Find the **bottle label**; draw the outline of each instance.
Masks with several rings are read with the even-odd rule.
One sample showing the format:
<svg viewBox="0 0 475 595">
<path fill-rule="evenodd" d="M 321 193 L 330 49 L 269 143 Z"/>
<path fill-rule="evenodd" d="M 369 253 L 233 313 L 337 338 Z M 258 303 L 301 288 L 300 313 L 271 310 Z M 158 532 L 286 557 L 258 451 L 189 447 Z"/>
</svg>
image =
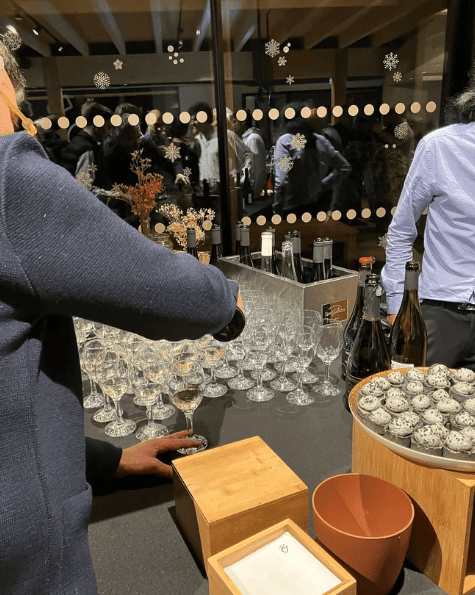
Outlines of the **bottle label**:
<svg viewBox="0 0 475 595">
<path fill-rule="evenodd" d="M 414 364 L 410 363 L 402 363 L 392 360 L 391 361 L 391 369 L 414 368 Z"/>
<path fill-rule="evenodd" d="M 322 314 L 324 319 L 330 319 L 335 320 L 346 321 L 348 317 L 348 300 L 343 300 L 335 302 L 322 305 Z"/>
</svg>

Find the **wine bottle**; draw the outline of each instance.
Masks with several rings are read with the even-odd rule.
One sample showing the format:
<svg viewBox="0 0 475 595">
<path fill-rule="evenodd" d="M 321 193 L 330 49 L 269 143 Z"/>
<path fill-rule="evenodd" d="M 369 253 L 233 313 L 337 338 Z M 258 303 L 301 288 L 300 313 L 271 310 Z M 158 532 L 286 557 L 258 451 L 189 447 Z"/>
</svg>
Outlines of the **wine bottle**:
<svg viewBox="0 0 475 595">
<path fill-rule="evenodd" d="M 366 279 L 363 318 L 347 361 L 346 372 L 346 402 L 353 387 L 363 379 L 369 376 L 391 368 L 391 364 L 382 328 L 380 316 L 380 297 L 382 293 L 382 288 L 379 275 L 369 274 Z"/>
<path fill-rule="evenodd" d="M 356 296 L 356 300 L 351 314 L 344 331 L 344 340 L 342 354 L 342 377 L 346 380 L 346 364 L 363 316 L 364 302 L 364 291 L 365 281 L 367 277 L 371 272 L 373 261 L 372 257 L 362 257 L 358 260 L 360 265 L 359 272 L 359 277 Z"/>
<path fill-rule="evenodd" d="M 241 228 L 241 234 L 240 257 L 240 263 L 247 265 L 254 268 L 253 262 L 250 250 L 250 244 L 249 227 L 244 225 Z"/>
<path fill-rule="evenodd" d="M 300 233 L 296 230 L 292 232 L 293 255 L 294 259 L 294 266 L 298 282 L 305 283 L 303 275 L 303 265 L 301 259 L 301 240 Z"/>
<path fill-rule="evenodd" d="M 332 254 L 333 242 L 330 238 L 326 237 L 323 241 L 324 245 L 324 267 L 325 279 L 330 279 L 332 276 Z"/>
<path fill-rule="evenodd" d="M 198 258 L 198 256 L 196 244 L 196 232 L 194 228 L 188 228 L 187 231 L 187 253 L 197 258 Z"/>
<path fill-rule="evenodd" d="M 281 276 L 290 280 L 297 281 L 297 276 L 295 271 L 293 255 L 292 241 L 284 241 L 282 245 L 282 265 Z"/>
<path fill-rule="evenodd" d="M 212 240 L 212 246 L 210 259 L 209 264 L 216 266 L 218 266 L 218 259 L 222 257 L 221 231 L 219 225 L 213 225 L 211 232 Z"/>
<path fill-rule="evenodd" d="M 229 324 L 220 331 L 212 336 L 217 340 L 223 342 L 227 342 L 233 340 L 239 336 L 242 332 L 245 326 L 246 322 L 245 316 L 242 310 L 238 307 L 237 307 L 233 318 Z"/>
<path fill-rule="evenodd" d="M 261 234 L 261 270 L 271 273 L 273 272 L 272 267 L 272 233 L 266 231 Z"/>
<path fill-rule="evenodd" d="M 236 242 L 235 247 L 235 254 L 238 255 L 240 254 L 241 236 L 241 231 L 242 223 L 238 222 L 235 227 L 235 238 Z"/>
<path fill-rule="evenodd" d="M 249 169 L 245 167 L 245 174 L 244 181 L 242 186 L 243 190 L 243 196 L 245 200 L 245 204 L 249 204 L 248 205 L 252 204 L 253 200 L 253 190 L 250 182 L 249 173 Z"/>
<path fill-rule="evenodd" d="M 313 267 L 311 279 L 311 282 L 315 282 L 320 281 L 325 279 L 324 264 L 324 246 L 322 238 L 317 238 L 313 244 Z"/>
<path fill-rule="evenodd" d="M 390 342 L 391 367 L 395 369 L 426 365 L 427 341 L 427 332 L 420 306 L 418 295 L 419 262 L 411 260 L 406 263 L 405 285 L 402 303 L 392 328 Z"/>
<path fill-rule="evenodd" d="M 265 231 L 273 233 L 272 234 L 272 273 L 276 275 L 280 275 L 280 269 L 276 258 L 275 243 L 275 229 L 271 227 L 270 227 Z"/>
</svg>

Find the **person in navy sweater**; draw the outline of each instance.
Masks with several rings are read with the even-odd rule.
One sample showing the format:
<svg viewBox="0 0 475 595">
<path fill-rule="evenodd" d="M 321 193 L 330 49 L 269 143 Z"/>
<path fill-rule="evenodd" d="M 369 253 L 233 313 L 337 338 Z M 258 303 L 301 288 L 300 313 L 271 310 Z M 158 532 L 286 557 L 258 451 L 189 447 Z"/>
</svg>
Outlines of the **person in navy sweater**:
<svg viewBox="0 0 475 595">
<path fill-rule="evenodd" d="M 171 468 L 155 458 L 159 453 L 192 444 L 183 433 L 148 442 L 123 450 L 98 440 L 85 440 L 81 375 L 72 316 L 90 319 L 156 340 L 196 339 L 207 333 L 216 334 L 234 318 L 239 289 L 215 267 L 204 266 L 194 257 L 174 253 L 150 241 L 120 219 L 63 168 L 51 162 L 40 143 L 26 132 L 13 133 L 18 127 L 15 105 L 23 99 L 25 82 L 9 49 L 0 41 L 0 296 L 0 376 L 3 382 L 0 397 L 0 592 L 4 595 L 91 595 L 98 593 L 86 534 L 92 499 L 91 482 L 101 478 L 148 472 L 171 478 Z"/>
</svg>

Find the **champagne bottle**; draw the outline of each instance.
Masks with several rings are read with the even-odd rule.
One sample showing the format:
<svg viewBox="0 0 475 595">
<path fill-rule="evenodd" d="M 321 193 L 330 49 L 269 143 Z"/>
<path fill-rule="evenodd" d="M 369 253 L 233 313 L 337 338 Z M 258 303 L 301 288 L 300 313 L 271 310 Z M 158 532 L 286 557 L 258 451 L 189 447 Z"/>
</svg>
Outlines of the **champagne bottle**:
<svg viewBox="0 0 475 595">
<path fill-rule="evenodd" d="M 372 257 L 361 257 L 359 260 L 360 265 L 359 272 L 359 277 L 355 302 L 353 310 L 347 323 L 344 332 L 344 341 L 342 353 L 342 377 L 346 379 L 346 363 L 352 347 L 362 319 L 364 306 L 364 291 L 365 281 L 367 277 L 371 272 L 373 261 Z"/>
<path fill-rule="evenodd" d="M 271 273 L 273 273 L 272 260 L 272 241 L 273 237 L 271 232 L 267 231 L 261 234 L 261 270 Z"/>
<path fill-rule="evenodd" d="M 297 281 L 297 277 L 294 266 L 293 252 L 292 245 L 292 241 L 284 241 L 282 245 L 282 265 L 281 276 L 290 280 Z"/>
<path fill-rule="evenodd" d="M 275 229 L 271 227 L 270 227 L 265 230 L 272 233 L 272 273 L 276 275 L 280 275 L 280 272 L 276 257 L 275 248 Z"/>
<path fill-rule="evenodd" d="M 240 257 L 240 263 L 247 265 L 254 268 L 253 262 L 250 250 L 250 244 L 249 227 L 243 225 L 241 229 L 241 234 Z"/>
<path fill-rule="evenodd" d="M 315 282 L 320 281 L 325 279 L 324 266 L 324 246 L 322 238 L 317 238 L 313 244 L 313 267 L 311 279 L 311 282 Z"/>
<path fill-rule="evenodd" d="M 298 283 L 304 283 L 303 271 L 303 267 L 301 259 L 301 241 L 300 232 L 294 231 L 292 234 L 293 254 L 294 260 L 294 266 Z"/>
<path fill-rule="evenodd" d="M 248 205 L 252 204 L 253 200 L 253 190 L 250 182 L 249 173 L 249 169 L 245 167 L 245 176 L 244 181 L 242 186 L 243 190 L 243 196 L 245 200 L 245 204 L 249 204 Z"/>
<path fill-rule="evenodd" d="M 327 237 L 323 239 L 324 245 L 324 267 L 325 279 L 330 279 L 332 276 L 332 255 L 333 241 Z"/>
<path fill-rule="evenodd" d="M 390 369 L 391 364 L 382 328 L 380 316 L 380 297 L 382 293 L 382 288 L 379 275 L 369 274 L 366 279 L 363 318 L 347 361 L 346 372 L 346 395 L 347 401 L 353 387 L 363 379 L 371 375 Z"/>
<path fill-rule="evenodd" d="M 402 303 L 392 328 L 390 343 L 391 367 L 394 369 L 426 365 L 427 341 L 427 333 L 420 306 L 418 294 L 419 263 L 412 260 L 406 263 L 405 286 Z"/>
<path fill-rule="evenodd" d="M 187 253 L 197 258 L 198 258 L 198 256 L 196 244 L 196 232 L 194 228 L 188 228 L 187 231 Z"/>
<path fill-rule="evenodd" d="M 242 223 L 238 222 L 235 227 L 235 238 L 236 242 L 235 247 L 235 254 L 238 255 L 240 254 L 241 236 L 241 231 Z"/>
<path fill-rule="evenodd" d="M 221 231 L 219 225 L 213 225 L 211 232 L 212 240 L 212 247 L 210 259 L 209 264 L 216 266 L 218 266 L 218 259 L 222 257 Z"/>
<path fill-rule="evenodd" d="M 217 340 L 223 342 L 227 342 L 233 340 L 239 336 L 242 332 L 245 326 L 246 322 L 245 316 L 242 310 L 238 307 L 237 307 L 233 318 L 231 322 L 219 332 L 212 336 Z"/>
</svg>

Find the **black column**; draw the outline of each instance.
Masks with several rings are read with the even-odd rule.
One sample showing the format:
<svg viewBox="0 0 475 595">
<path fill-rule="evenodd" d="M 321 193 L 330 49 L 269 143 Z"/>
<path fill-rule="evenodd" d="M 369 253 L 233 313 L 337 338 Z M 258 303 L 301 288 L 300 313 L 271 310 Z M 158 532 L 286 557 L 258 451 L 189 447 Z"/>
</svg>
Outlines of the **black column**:
<svg viewBox="0 0 475 595">
<path fill-rule="evenodd" d="M 475 11 L 475 0 L 450 0 L 448 8 L 445 47 L 444 71 L 441 95 L 441 106 L 439 124 L 444 125 L 444 110 L 447 99 L 463 91 L 468 86 L 473 58 L 472 54 Z"/>
<path fill-rule="evenodd" d="M 227 256 L 233 254 L 232 237 L 232 228 L 230 204 L 229 171 L 226 116 L 225 93 L 224 60 L 224 51 L 222 33 L 221 0 L 210 0 L 211 18 L 213 59 L 215 83 L 215 101 L 217 112 L 218 147 L 220 182 L 220 193 L 221 223 L 223 254 Z"/>
</svg>

